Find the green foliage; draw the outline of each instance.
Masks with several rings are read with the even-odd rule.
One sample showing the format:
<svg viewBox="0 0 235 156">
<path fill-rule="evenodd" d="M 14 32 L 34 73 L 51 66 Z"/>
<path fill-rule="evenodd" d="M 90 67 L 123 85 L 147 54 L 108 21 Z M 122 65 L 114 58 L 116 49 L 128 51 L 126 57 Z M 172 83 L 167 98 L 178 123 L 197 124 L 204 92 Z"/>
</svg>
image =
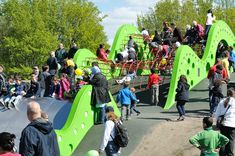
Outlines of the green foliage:
<svg viewBox="0 0 235 156">
<path fill-rule="evenodd" d="M 103 17 L 100 16 L 100 12 L 93 3 L 89 2 L 86 0 L 34 0 L 30 1 L 26 0 L 7 0 L 1 2 L 0 9 L 0 63 L 9 68 L 14 69 L 24 67 L 31 67 L 34 65 L 42 65 L 48 57 L 48 52 L 57 48 L 58 43 L 62 42 L 68 50 L 73 41 L 76 43 L 82 48 L 87 48 L 95 51 L 97 47 L 100 43 L 107 43 L 107 38 L 105 35 L 103 26 L 101 24 Z"/>
<path fill-rule="evenodd" d="M 7 73 L 7 75 L 15 75 L 17 72 L 17 76 L 18 74 L 22 79 L 27 80 L 29 80 L 31 78 L 32 68 L 21 65 L 19 67 L 15 67 L 6 69 Z"/>
<path fill-rule="evenodd" d="M 154 8 L 150 9 L 149 12 L 143 15 L 139 15 L 137 18 L 137 23 L 140 30 L 143 27 L 147 28 L 150 32 L 152 34 L 153 34 L 155 29 L 156 30 L 161 31 L 162 29 L 162 23 L 165 21 L 171 22 L 175 22 L 179 28 L 180 28 L 184 31 L 186 25 L 189 24 L 191 25 L 194 20 L 203 25 L 205 25 L 206 19 L 207 10 L 213 8 L 214 15 L 216 16 L 216 19 L 224 20 L 229 25 L 231 29 L 235 32 L 235 1 L 233 0 L 198 0 L 194 1 L 188 0 L 180 1 L 182 0 L 164 0 L 162 1 L 158 1 L 154 7 Z"/>
</svg>

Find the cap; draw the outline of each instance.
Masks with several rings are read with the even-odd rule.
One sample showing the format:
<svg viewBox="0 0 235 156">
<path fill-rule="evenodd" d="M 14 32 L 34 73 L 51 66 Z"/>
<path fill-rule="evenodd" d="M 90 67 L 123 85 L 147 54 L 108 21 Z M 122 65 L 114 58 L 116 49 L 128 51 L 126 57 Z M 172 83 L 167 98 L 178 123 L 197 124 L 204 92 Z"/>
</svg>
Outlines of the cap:
<svg viewBox="0 0 235 156">
<path fill-rule="evenodd" d="M 113 107 L 110 106 L 106 107 L 105 112 L 105 113 L 114 112 L 114 111 Z"/>
<path fill-rule="evenodd" d="M 177 48 L 182 45 L 179 43 L 181 42 L 177 42 L 175 43 Z"/>
</svg>

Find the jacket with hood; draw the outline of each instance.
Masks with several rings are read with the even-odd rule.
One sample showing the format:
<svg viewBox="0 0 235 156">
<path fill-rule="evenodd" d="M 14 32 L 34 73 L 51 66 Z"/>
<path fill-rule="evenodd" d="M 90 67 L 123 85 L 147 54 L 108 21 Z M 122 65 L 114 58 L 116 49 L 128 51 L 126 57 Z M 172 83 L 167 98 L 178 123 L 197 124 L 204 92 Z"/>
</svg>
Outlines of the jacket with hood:
<svg viewBox="0 0 235 156">
<path fill-rule="evenodd" d="M 89 82 L 92 86 L 92 97 L 91 104 L 93 105 L 100 104 L 109 103 L 111 100 L 108 89 L 108 82 L 105 76 L 101 73 L 100 74 L 100 70 L 96 70 L 93 66 L 92 71 L 92 77 L 90 81 Z"/>
<path fill-rule="evenodd" d="M 190 85 L 179 80 L 178 83 L 178 85 L 176 91 L 177 92 L 176 97 L 176 101 L 189 101 L 189 91 Z"/>
<path fill-rule="evenodd" d="M 55 131 L 53 130 L 52 123 L 46 121 L 40 118 L 33 121 L 23 130 L 21 135 L 20 142 L 19 153 L 23 156 L 60 156 L 59 149 L 58 145 L 57 138 Z"/>
</svg>

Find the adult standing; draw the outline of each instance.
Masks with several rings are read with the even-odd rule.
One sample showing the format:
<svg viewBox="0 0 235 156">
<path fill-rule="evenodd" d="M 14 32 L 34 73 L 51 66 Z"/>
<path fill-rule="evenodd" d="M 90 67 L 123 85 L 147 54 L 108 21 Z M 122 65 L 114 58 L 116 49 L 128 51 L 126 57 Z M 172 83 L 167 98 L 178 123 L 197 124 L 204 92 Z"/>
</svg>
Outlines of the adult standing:
<svg viewBox="0 0 235 156">
<path fill-rule="evenodd" d="M 105 122 L 105 126 L 104 133 L 101 144 L 99 149 L 99 153 L 102 154 L 105 150 L 106 155 L 109 156 L 119 156 L 120 147 L 118 147 L 115 143 L 113 139 L 114 139 L 116 134 L 115 127 L 115 122 L 120 122 L 120 121 L 116 115 L 115 116 L 114 109 L 110 106 L 108 106 L 105 111 L 105 112 L 107 116 L 107 121 Z"/>
<path fill-rule="evenodd" d="M 145 89 L 151 89 L 151 101 L 153 105 L 157 105 L 159 101 L 159 97 L 158 99 L 159 93 L 159 81 L 161 81 L 162 80 L 160 76 L 158 74 L 157 75 L 155 70 L 153 67 L 151 70 L 150 68 L 151 74 L 149 76 L 147 88 Z"/>
<path fill-rule="evenodd" d="M 185 103 L 189 101 L 189 89 L 190 85 L 187 83 L 187 79 L 185 75 L 181 75 L 179 80 L 178 83 L 176 91 L 177 92 L 176 97 L 177 104 L 176 105 L 179 115 L 179 118 L 176 120 L 183 121 L 185 118 L 185 109 L 184 107 Z"/>
<path fill-rule="evenodd" d="M 233 150 L 234 148 L 235 130 L 235 93 L 233 89 L 229 89 L 227 92 L 227 96 L 229 96 L 225 99 L 224 99 L 219 103 L 215 113 L 215 117 L 217 120 L 219 116 L 224 115 L 224 121 L 222 126 L 220 129 L 221 133 L 229 139 L 229 142 L 225 147 L 221 148 L 220 153 L 221 156 L 234 156 Z"/>
<path fill-rule="evenodd" d="M 49 72 L 49 66 L 43 66 L 42 69 L 43 72 L 39 75 L 39 82 L 40 86 L 39 97 L 41 97 L 48 96 L 49 94 L 50 87 L 51 81 L 51 76 Z"/>
<path fill-rule="evenodd" d="M 55 75 L 56 75 L 58 67 L 57 57 L 56 59 L 55 54 L 55 53 L 56 52 L 52 51 L 50 52 L 50 56 L 47 61 L 47 65 L 49 66 L 49 73 L 54 76 Z"/>
<path fill-rule="evenodd" d="M 91 84 L 93 88 L 92 89 L 92 99 L 91 103 L 95 108 L 96 106 L 97 111 L 96 112 L 100 115 L 96 116 L 98 117 L 98 121 L 96 121 L 96 124 L 103 123 L 105 122 L 105 112 L 106 104 L 110 102 L 111 100 L 108 89 L 108 82 L 106 78 L 101 72 L 98 66 L 93 66 L 91 70 L 92 70 L 92 76 L 89 82 L 89 84 Z"/>
<path fill-rule="evenodd" d="M 215 16 L 214 16 L 212 11 L 210 8 L 207 12 L 206 24 L 204 36 L 204 40 L 208 40 L 207 39 L 209 32 L 210 29 L 212 25 L 214 20 L 215 20 Z"/>
<path fill-rule="evenodd" d="M 41 118 L 41 111 L 40 106 L 37 102 L 33 101 L 28 104 L 27 109 L 27 115 L 28 119 L 30 122 L 27 126 L 22 132 L 20 141 L 19 152 L 22 156 L 58 156 L 60 155 L 59 150 L 56 133 L 55 132 L 53 128 L 51 123 Z"/>
<path fill-rule="evenodd" d="M 64 65 L 64 59 L 68 58 L 67 57 L 67 53 L 65 49 L 63 44 L 61 43 L 60 42 L 59 47 L 56 51 L 55 53 L 55 57 L 56 57 L 58 62 L 61 66 L 62 69 Z"/>
<path fill-rule="evenodd" d="M 68 59 L 69 59 L 73 58 L 75 54 L 78 50 L 79 49 L 76 43 L 73 43 L 70 49 L 69 50 L 68 55 Z"/>
<path fill-rule="evenodd" d="M 129 36 L 129 39 L 127 45 L 128 50 L 129 49 L 134 47 L 135 46 L 135 42 L 132 36 Z"/>
</svg>

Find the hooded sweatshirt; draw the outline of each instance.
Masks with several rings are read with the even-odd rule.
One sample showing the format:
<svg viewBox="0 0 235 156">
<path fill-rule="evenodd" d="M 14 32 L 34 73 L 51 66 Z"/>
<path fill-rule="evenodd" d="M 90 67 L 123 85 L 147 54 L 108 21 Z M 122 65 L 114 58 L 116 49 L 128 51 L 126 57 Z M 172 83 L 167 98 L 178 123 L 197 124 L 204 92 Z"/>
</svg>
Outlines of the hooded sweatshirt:
<svg viewBox="0 0 235 156">
<path fill-rule="evenodd" d="M 54 130 L 53 131 L 52 123 L 46 121 L 40 118 L 31 122 L 22 132 L 20 142 L 19 153 L 23 156 L 60 156 L 59 149 L 56 134 Z"/>
</svg>

